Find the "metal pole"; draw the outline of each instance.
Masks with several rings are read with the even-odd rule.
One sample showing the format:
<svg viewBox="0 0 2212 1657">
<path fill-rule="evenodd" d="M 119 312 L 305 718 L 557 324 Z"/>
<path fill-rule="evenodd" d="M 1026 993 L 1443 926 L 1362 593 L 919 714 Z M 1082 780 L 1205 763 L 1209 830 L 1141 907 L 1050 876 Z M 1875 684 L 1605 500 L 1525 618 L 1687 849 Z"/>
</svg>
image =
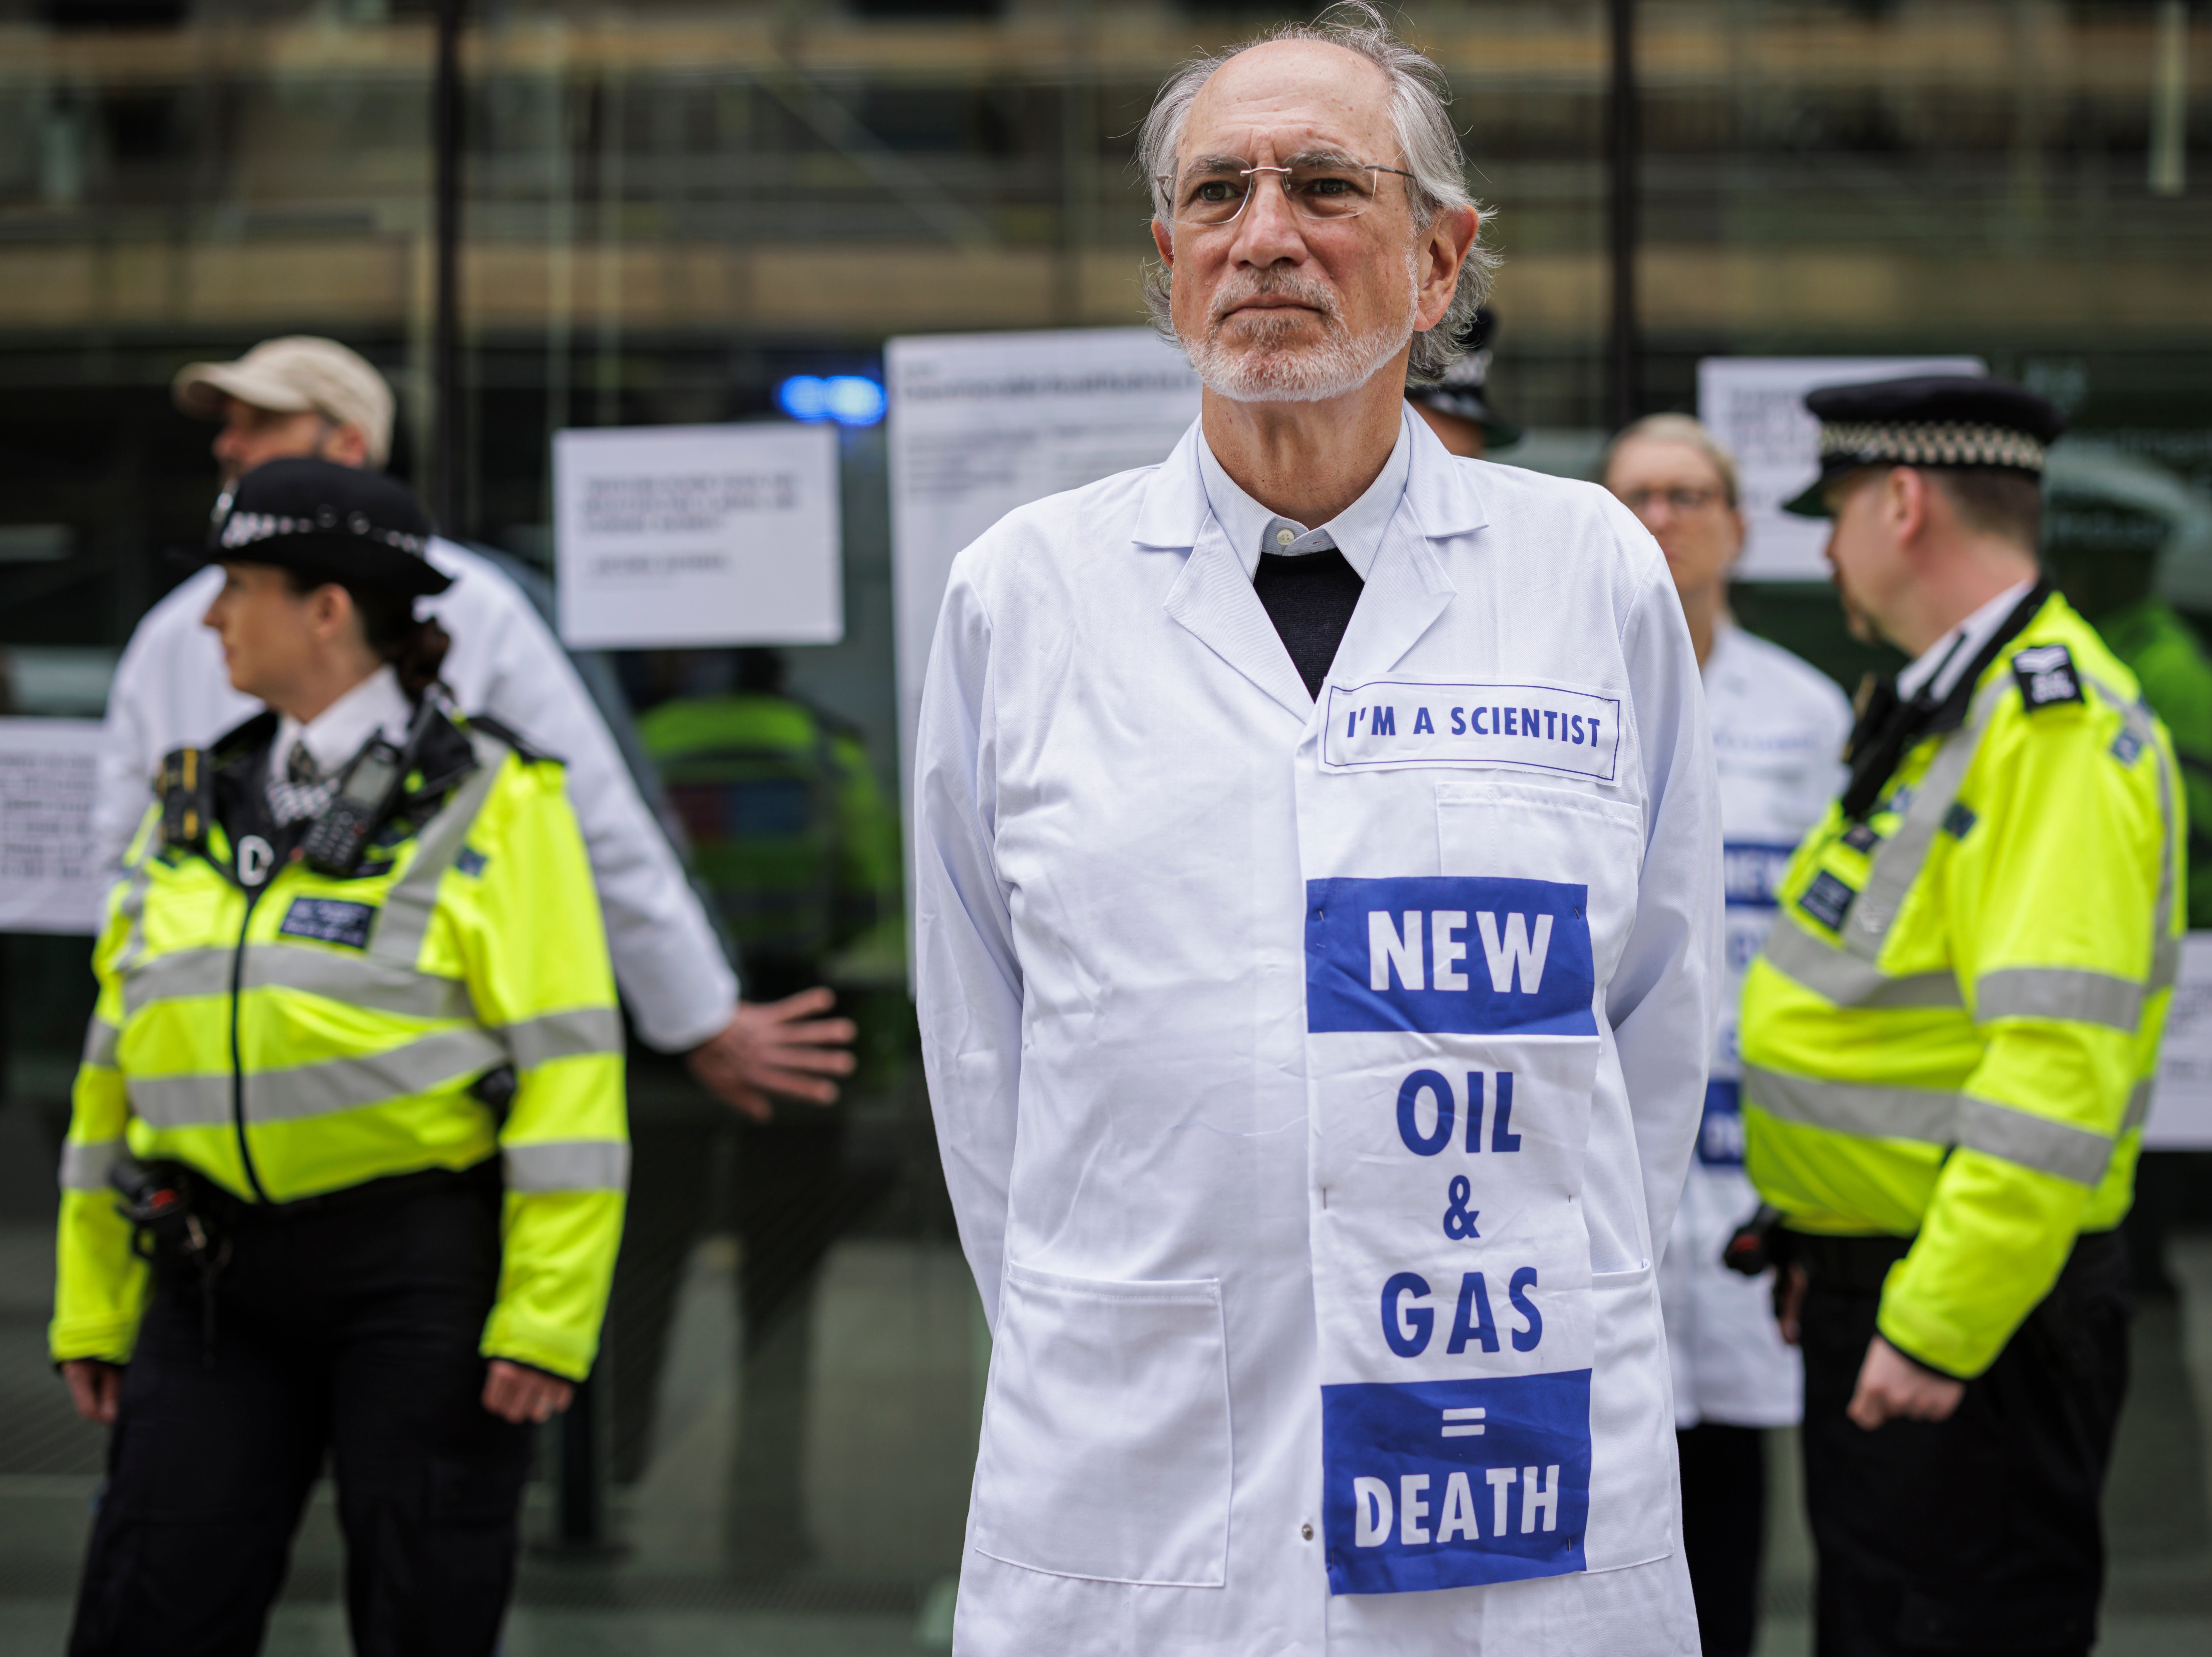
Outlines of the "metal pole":
<svg viewBox="0 0 2212 1657">
<path fill-rule="evenodd" d="M 434 306 L 432 358 L 434 408 L 429 500 L 441 531 L 449 535 L 459 534 L 462 429 L 459 392 L 458 257 L 460 231 L 462 94 L 459 49 L 463 0 L 438 0 L 436 13 L 436 60 L 433 96 L 434 144 Z"/>
<path fill-rule="evenodd" d="M 1611 274 L 1608 395 L 1610 422 L 1616 430 L 1636 418 L 1639 411 L 1635 268 L 1637 241 L 1637 90 L 1634 54 L 1634 0 L 1610 0 L 1609 190 L 1609 247 Z"/>
</svg>

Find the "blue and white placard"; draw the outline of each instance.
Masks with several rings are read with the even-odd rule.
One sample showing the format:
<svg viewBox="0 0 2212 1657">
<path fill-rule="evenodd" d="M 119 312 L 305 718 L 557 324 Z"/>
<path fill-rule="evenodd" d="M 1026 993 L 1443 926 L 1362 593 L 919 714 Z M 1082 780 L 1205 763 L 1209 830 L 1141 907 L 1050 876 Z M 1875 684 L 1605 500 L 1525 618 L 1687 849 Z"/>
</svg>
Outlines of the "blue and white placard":
<svg viewBox="0 0 2212 1657">
<path fill-rule="evenodd" d="M 1586 887 L 1522 877 L 1423 876 L 1307 882 L 1308 1033 L 1314 1093 L 1315 1254 L 1322 1368 L 1323 1519 L 1331 1592 L 1359 1595 L 1475 1586 L 1583 1570 L 1590 1505 L 1592 1318 L 1588 1237 L 1577 1208 L 1598 1046 Z"/>
</svg>

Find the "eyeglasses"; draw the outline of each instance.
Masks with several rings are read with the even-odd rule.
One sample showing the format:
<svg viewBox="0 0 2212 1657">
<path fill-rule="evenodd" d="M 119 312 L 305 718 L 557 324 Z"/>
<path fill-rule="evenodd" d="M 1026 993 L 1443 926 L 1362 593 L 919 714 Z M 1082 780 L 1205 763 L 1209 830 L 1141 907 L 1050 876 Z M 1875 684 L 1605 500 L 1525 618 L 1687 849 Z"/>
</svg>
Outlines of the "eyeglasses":
<svg viewBox="0 0 2212 1657">
<path fill-rule="evenodd" d="M 1335 222 L 1356 217 L 1373 205 L 1379 188 L 1379 175 L 1385 173 L 1410 179 L 1415 175 L 1402 170 L 1373 164 L 1332 161 L 1297 163 L 1289 167 L 1233 168 L 1225 164 L 1192 172 L 1182 180 L 1178 195 L 1174 180 L 1163 174 L 1158 181 L 1174 198 L 1172 210 L 1175 222 L 1194 228 L 1214 228 L 1235 222 L 1255 193 L 1255 175 L 1275 174 L 1291 207 L 1302 218 L 1316 222 Z"/>
<path fill-rule="evenodd" d="M 1684 488 L 1639 489 L 1623 492 L 1619 497 L 1632 513 L 1642 517 L 1654 503 L 1662 503 L 1676 515 L 1686 515 L 1704 510 L 1721 498 L 1722 491 L 1715 488 Z"/>
</svg>

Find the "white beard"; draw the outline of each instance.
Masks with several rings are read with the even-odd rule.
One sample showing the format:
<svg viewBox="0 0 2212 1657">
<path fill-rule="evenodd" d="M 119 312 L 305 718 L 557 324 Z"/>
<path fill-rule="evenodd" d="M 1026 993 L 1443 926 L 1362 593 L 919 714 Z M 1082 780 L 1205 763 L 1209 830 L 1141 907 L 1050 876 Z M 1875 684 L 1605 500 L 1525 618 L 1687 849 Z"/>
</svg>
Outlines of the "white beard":
<svg viewBox="0 0 2212 1657">
<path fill-rule="evenodd" d="M 1217 394 L 1237 402 L 1318 402 L 1343 396 L 1362 386 L 1411 340 L 1418 295 L 1418 275 L 1413 257 L 1407 259 L 1408 303 L 1404 319 L 1355 336 L 1343 326 L 1334 295 L 1325 289 L 1291 277 L 1250 278 L 1215 296 L 1216 314 L 1200 337 L 1182 336 L 1181 342 L 1202 384 Z M 1305 319 L 1276 320 L 1266 311 L 1240 319 L 1236 343 L 1224 339 L 1218 313 L 1261 294 L 1285 294 L 1318 312 L 1325 336 L 1317 344 L 1301 346 L 1290 343 Z"/>
</svg>

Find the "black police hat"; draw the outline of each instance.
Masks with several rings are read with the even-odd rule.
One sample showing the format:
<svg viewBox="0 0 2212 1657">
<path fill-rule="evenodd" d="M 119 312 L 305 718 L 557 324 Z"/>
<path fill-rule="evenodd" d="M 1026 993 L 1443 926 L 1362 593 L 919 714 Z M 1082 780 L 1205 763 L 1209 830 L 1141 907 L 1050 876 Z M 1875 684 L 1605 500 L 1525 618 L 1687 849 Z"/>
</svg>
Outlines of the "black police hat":
<svg viewBox="0 0 2212 1657">
<path fill-rule="evenodd" d="M 2010 382 L 1983 376 L 1922 376 L 1820 388 L 1808 393 L 1804 405 L 1820 421 L 1820 474 L 1809 488 L 1784 504 L 1785 512 L 1818 519 L 1831 515 L 1821 490 L 1833 479 L 1865 466 L 1878 466 L 2009 470 L 2040 478 L 2047 448 L 2065 430 L 2065 418 L 2048 399 Z"/>
<path fill-rule="evenodd" d="M 428 563 L 426 553 L 434 528 L 428 515 L 407 487 L 383 473 L 352 468 L 319 459 L 273 460 L 245 474 L 237 484 L 228 512 L 212 529 L 209 545 L 194 556 L 198 564 L 235 562 L 276 565 L 310 578 L 421 596 L 441 594 L 453 580 Z"/>
<path fill-rule="evenodd" d="M 1441 381 L 1432 385 L 1407 385 L 1407 395 L 1411 401 L 1449 416 L 1480 424 L 1491 448 L 1504 448 L 1520 440 L 1522 430 L 1499 415 L 1487 400 L 1486 382 L 1497 320 L 1493 312 L 1482 307 L 1460 338 L 1463 354 L 1445 373 Z"/>
</svg>

